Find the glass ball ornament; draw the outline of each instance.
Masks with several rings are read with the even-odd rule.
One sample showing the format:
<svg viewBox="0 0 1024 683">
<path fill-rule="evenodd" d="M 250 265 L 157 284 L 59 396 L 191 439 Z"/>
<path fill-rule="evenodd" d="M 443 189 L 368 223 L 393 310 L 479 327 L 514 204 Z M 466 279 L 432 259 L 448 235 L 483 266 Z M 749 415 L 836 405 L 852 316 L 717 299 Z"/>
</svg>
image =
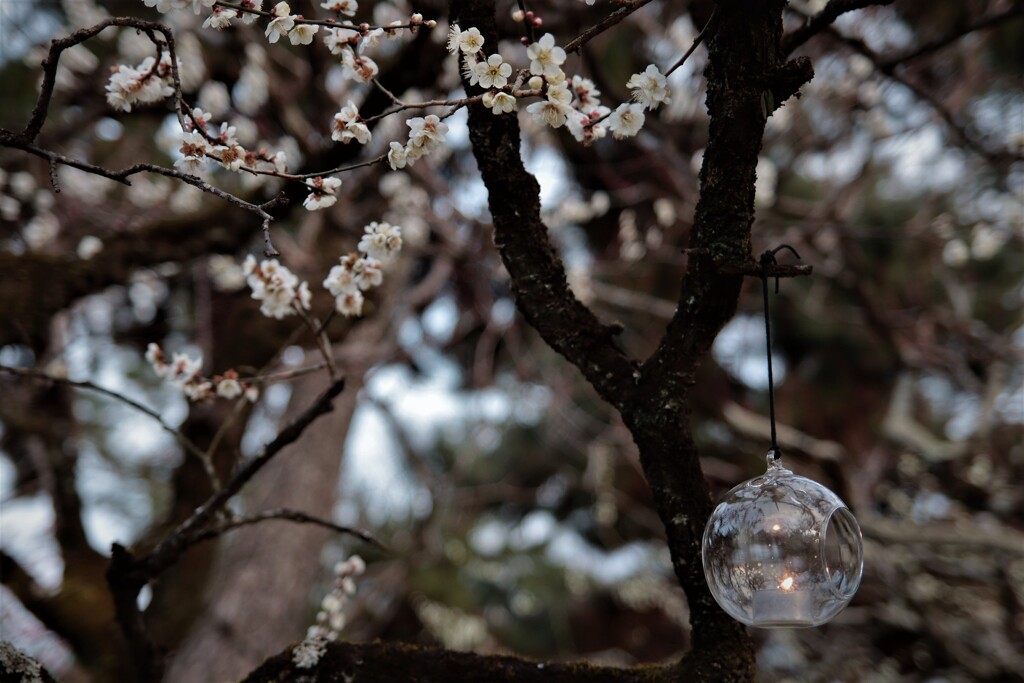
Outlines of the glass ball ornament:
<svg viewBox="0 0 1024 683">
<path fill-rule="evenodd" d="M 849 603 L 859 586 L 863 569 L 863 541 L 858 523 L 843 501 L 825 486 L 787 470 L 773 451 L 768 452 L 768 468 L 765 474 L 740 484 L 726 494 L 707 522 L 703 537 L 703 567 L 709 587 L 718 604 L 732 617 L 745 624 L 762 628 L 795 628 L 819 626 L 831 620 Z"/>
</svg>

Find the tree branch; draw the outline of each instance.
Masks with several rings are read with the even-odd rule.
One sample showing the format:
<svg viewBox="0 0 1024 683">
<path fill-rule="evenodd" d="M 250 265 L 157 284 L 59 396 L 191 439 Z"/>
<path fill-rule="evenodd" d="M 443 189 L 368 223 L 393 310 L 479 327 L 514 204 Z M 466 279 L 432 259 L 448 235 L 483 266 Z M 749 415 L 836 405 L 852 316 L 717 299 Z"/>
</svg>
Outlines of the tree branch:
<svg viewBox="0 0 1024 683">
<path fill-rule="evenodd" d="M 216 492 L 186 520 L 158 544 L 155 549 L 140 561 L 150 576 L 155 576 L 174 563 L 188 545 L 190 538 L 204 528 L 235 494 L 261 469 L 284 448 L 297 440 L 308 426 L 319 417 L 331 411 L 331 401 L 345 388 L 345 379 L 341 378 L 335 381 L 292 422 L 279 432 L 277 436 L 258 455 L 245 462 L 231 477 L 220 490 Z"/>
<path fill-rule="evenodd" d="M 299 669 L 294 660 L 294 646 L 271 658 L 245 678 L 243 683 L 298 683 L 305 680 L 350 680 L 362 683 L 393 683 L 410 680 L 410 672 L 414 672 L 415 683 L 541 683 L 659 683 L 679 680 L 672 669 L 664 667 L 645 667 L 626 669 L 597 666 L 585 663 L 541 663 L 508 656 L 484 655 L 417 646 L 411 644 L 378 642 L 365 644 L 328 642 L 323 654 L 313 666 Z"/>
<path fill-rule="evenodd" d="M 602 323 L 572 292 L 567 282 L 564 265 L 550 240 L 547 228 L 540 216 L 539 186 L 534 176 L 526 171 L 520 153 L 520 130 L 515 115 L 496 116 L 480 104 L 469 106 L 469 127 L 473 151 L 489 194 L 489 206 L 493 220 L 496 246 L 511 277 L 511 285 L 519 310 L 550 346 L 576 366 L 605 399 L 616 406 L 633 383 L 633 363 L 614 341 L 617 328 Z M 478 28 L 488 41 L 498 42 L 493 3 L 486 0 L 455 0 L 452 4 L 452 20 Z M 467 93 L 483 92 L 466 82 Z"/>
<path fill-rule="evenodd" d="M 939 50 L 974 32 L 996 26 L 1007 20 L 1022 16 L 1024 16 L 1024 3 L 1019 0 L 1015 0 L 1012 4 L 1004 10 L 975 20 L 965 26 L 951 31 L 944 35 L 901 53 L 883 58 L 880 62 L 880 66 L 884 68 L 891 68 L 903 64 Z"/>
<path fill-rule="evenodd" d="M 635 11 L 648 4 L 652 0 L 634 0 L 624 5 L 610 14 L 593 26 L 585 30 L 576 38 L 567 43 L 564 48 L 566 53 L 577 52 L 593 38 L 622 21 Z"/>
<path fill-rule="evenodd" d="M 818 13 L 806 19 L 804 25 L 783 37 L 782 42 L 782 54 L 788 54 L 811 38 L 829 27 L 840 15 L 872 6 L 884 6 L 892 4 L 893 0 L 830 0 L 826 6 Z"/>
<path fill-rule="evenodd" d="M 188 538 L 183 547 L 183 551 L 200 542 L 216 538 L 229 531 L 270 520 L 277 520 L 316 525 L 343 534 L 352 535 L 363 541 L 383 549 L 387 549 L 378 539 L 368 532 L 353 528 L 339 525 L 303 512 L 284 508 L 278 508 L 250 515 L 230 518 L 222 523 L 204 528 L 193 534 Z"/>
</svg>

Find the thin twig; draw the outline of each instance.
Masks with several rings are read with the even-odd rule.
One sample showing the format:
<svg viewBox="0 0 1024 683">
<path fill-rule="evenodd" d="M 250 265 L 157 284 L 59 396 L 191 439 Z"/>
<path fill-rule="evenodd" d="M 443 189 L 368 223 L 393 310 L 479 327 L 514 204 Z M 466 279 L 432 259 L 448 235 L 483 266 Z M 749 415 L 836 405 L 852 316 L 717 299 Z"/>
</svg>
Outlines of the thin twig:
<svg viewBox="0 0 1024 683">
<path fill-rule="evenodd" d="M 826 6 L 818 13 L 809 17 L 805 16 L 805 24 L 782 38 L 782 53 L 787 54 L 806 42 L 812 37 L 826 29 L 842 14 L 872 6 L 883 6 L 891 4 L 894 0 L 830 0 Z"/>
<path fill-rule="evenodd" d="M 220 523 L 205 528 L 189 536 L 181 549 L 183 551 L 203 541 L 212 539 L 232 530 L 270 520 L 279 520 L 311 524 L 344 534 L 353 535 L 361 540 L 383 549 L 387 549 L 385 545 L 368 532 L 350 527 L 339 525 L 330 521 L 299 511 L 282 508 L 278 508 L 244 516 L 234 517 Z"/>
<path fill-rule="evenodd" d="M 49 383 L 63 385 L 94 392 L 119 401 L 148 416 L 157 422 L 163 430 L 172 435 L 187 451 L 201 460 L 208 472 L 213 468 L 205 453 L 193 442 L 178 430 L 166 423 L 156 411 L 135 400 L 114 391 L 87 381 L 77 381 L 50 375 L 38 371 L 4 365 L 0 365 L 0 371 L 13 375 Z"/>
<path fill-rule="evenodd" d="M 634 0 L 634 1 L 616 10 L 595 25 L 585 30 L 576 38 L 565 45 L 564 49 L 566 53 L 577 52 L 591 40 L 609 28 L 619 23 L 635 11 L 650 3 L 652 0 Z"/>
<path fill-rule="evenodd" d="M 188 518 L 163 539 L 152 552 L 139 560 L 149 577 L 154 577 L 176 562 L 189 538 L 204 529 L 231 498 L 235 496 L 248 481 L 284 448 L 297 440 L 311 423 L 332 409 L 332 403 L 345 387 L 345 378 L 336 380 L 293 421 L 278 433 L 276 437 L 264 447 L 260 454 L 247 461 L 232 475 L 223 488 L 215 492 Z"/>
<path fill-rule="evenodd" d="M 665 72 L 666 77 L 670 75 L 677 69 L 683 65 L 696 49 L 703 39 L 716 17 L 717 7 L 712 10 L 710 17 L 704 26 L 695 38 L 692 45 L 682 57 Z"/>
<path fill-rule="evenodd" d="M 992 27 L 1006 20 L 1024 15 L 1024 2 L 1016 0 L 1005 10 L 976 20 L 961 28 L 953 30 L 942 36 L 899 54 L 884 58 L 880 61 L 880 65 L 885 68 L 890 68 L 899 64 L 903 64 L 939 50 L 974 32 Z"/>
</svg>

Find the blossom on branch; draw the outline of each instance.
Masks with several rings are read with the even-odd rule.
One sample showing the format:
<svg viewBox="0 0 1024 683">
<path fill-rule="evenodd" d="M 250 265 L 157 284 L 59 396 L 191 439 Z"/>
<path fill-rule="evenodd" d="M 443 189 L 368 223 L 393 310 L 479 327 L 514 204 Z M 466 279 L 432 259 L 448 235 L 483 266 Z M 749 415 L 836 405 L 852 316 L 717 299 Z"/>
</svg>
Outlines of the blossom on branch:
<svg viewBox="0 0 1024 683">
<path fill-rule="evenodd" d="M 268 317 L 279 319 L 295 314 L 300 310 L 309 310 L 311 296 L 306 282 L 299 283 L 298 277 L 275 259 L 265 260 L 258 264 L 255 258 L 250 254 L 243 263 L 243 268 L 248 284 L 252 290 L 252 298 L 261 301 L 261 312 Z"/>
<path fill-rule="evenodd" d="M 663 103 L 668 104 L 670 100 L 666 77 L 660 71 L 656 65 L 650 64 L 643 73 L 633 74 L 627 82 L 627 86 L 632 92 L 633 99 L 648 109 L 656 109 Z"/>
<path fill-rule="evenodd" d="M 306 198 L 303 204 L 306 209 L 311 211 L 329 207 L 335 204 L 337 200 L 336 192 L 343 182 L 340 179 L 332 177 L 325 178 L 319 177 L 311 179 L 311 185 L 307 185 L 312 191 Z"/>
<path fill-rule="evenodd" d="M 512 69 L 511 65 L 505 62 L 500 54 L 491 54 L 486 61 L 477 63 L 474 67 L 475 75 L 481 88 L 502 88 L 506 86 L 508 82 L 508 77 L 512 74 Z"/>
<path fill-rule="evenodd" d="M 644 124 L 645 118 L 642 105 L 637 103 L 631 104 L 623 103 L 607 118 L 607 128 L 612 132 L 615 139 L 620 139 L 636 135 Z"/>
<path fill-rule="evenodd" d="M 546 33 L 541 39 L 529 46 L 527 50 L 527 55 L 531 61 L 530 68 L 530 73 L 542 76 L 555 77 L 561 70 L 560 66 L 566 61 L 566 52 L 560 47 L 556 46 L 554 36 L 550 33 Z"/>
<path fill-rule="evenodd" d="M 354 139 L 361 144 L 366 144 L 370 142 L 372 135 L 368 128 L 360 117 L 356 106 L 350 100 L 334 117 L 333 131 L 331 136 L 333 140 L 346 143 Z"/>
<path fill-rule="evenodd" d="M 268 39 L 270 43 L 275 43 L 284 35 L 288 34 L 295 26 L 295 16 L 291 14 L 290 6 L 285 2 L 280 2 L 273 8 L 272 13 L 275 17 L 268 25 L 265 31 L 265 35 Z"/>
</svg>

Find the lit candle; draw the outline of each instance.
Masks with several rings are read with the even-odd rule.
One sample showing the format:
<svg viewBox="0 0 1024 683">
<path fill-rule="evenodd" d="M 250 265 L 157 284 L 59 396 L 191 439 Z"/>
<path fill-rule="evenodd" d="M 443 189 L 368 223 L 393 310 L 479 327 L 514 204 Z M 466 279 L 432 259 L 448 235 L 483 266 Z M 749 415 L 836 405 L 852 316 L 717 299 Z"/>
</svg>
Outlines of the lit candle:
<svg viewBox="0 0 1024 683">
<path fill-rule="evenodd" d="M 797 590 L 792 576 L 785 576 L 777 589 L 766 589 L 754 591 L 752 598 L 753 625 L 768 627 L 796 627 L 813 625 L 814 621 L 813 617 L 814 613 L 811 594 L 805 591 Z"/>
</svg>

